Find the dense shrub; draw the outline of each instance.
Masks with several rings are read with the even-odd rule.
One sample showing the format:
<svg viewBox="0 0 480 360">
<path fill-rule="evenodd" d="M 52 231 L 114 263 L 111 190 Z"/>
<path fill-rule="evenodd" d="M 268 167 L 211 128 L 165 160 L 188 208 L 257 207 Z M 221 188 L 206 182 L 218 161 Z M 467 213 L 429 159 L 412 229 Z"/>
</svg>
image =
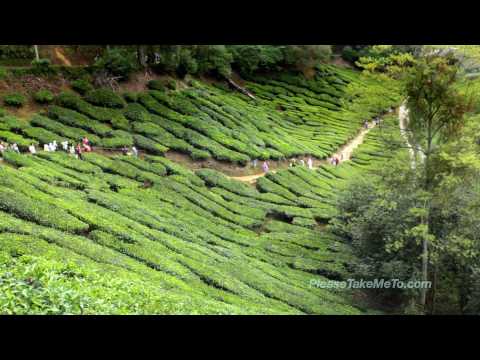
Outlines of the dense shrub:
<svg viewBox="0 0 480 360">
<path fill-rule="evenodd" d="M 136 122 L 134 121 L 143 122 L 147 122 L 151 121 L 151 117 L 147 110 L 140 104 L 138 103 L 129 103 L 123 111 L 125 117 L 131 121 Z"/>
<path fill-rule="evenodd" d="M 128 91 L 126 93 L 125 91 L 122 95 L 125 101 L 129 103 L 135 103 L 138 99 L 138 94 L 134 92 Z"/>
<path fill-rule="evenodd" d="M 19 93 L 10 93 L 12 94 L 5 95 L 3 99 L 5 105 L 15 107 L 21 107 L 25 104 L 27 100 L 25 96 Z"/>
<path fill-rule="evenodd" d="M 97 89 L 91 91 L 86 94 L 85 99 L 92 104 L 99 106 L 102 106 L 110 108 L 122 108 L 126 105 L 124 101 L 121 96 L 110 90 L 106 89 Z"/>
<path fill-rule="evenodd" d="M 7 69 L 4 67 L 0 66 L 0 80 L 1 80 L 5 79 L 8 75 Z"/>
<path fill-rule="evenodd" d="M 127 49 L 119 48 L 113 48 L 113 49 L 106 51 L 104 55 L 99 59 L 95 63 L 95 68 L 106 71 L 108 73 L 114 76 L 118 76 L 123 80 L 127 79 L 132 72 L 136 70 L 138 66 L 136 58 L 135 53 Z"/>
<path fill-rule="evenodd" d="M 88 80 L 84 79 L 76 79 L 78 80 L 74 80 L 71 84 L 72 89 L 73 89 L 79 93 L 79 94 L 84 95 L 89 92 L 95 89 L 93 87 L 91 84 Z"/>
<path fill-rule="evenodd" d="M 161 80 L 151 80 L 147 83 L 147 87 L 151 90 L 165 91 L 166 88 Z"/>
<path fill-rule="evenodd" d="M 32 64 L 31 73 L 38 76 L 45 76 L 54 75 L 58 73 L 58 69 L 54 67 L 51 66 L 50 60 L 46 59 L 41 59 L 37 60 L 33 60 L 31 64 Z"/>
<path fill-rule="evenodd" d="M 35 222 L 39 224 L 56 228 L 62 230 L 73 232 L 83 232 L 88 229 L 88 225 L 69 214 L 64 210 L 56 206 L 51 205 L 45 202 L 34 201 L 34 200 L 18 192 L 4 188 L 0 188 L 0 209 L 10 213 L 14 213 L 21 218 L 26 220 Z"/>
<path fill-rule="evenodd" d="M 32 143 L 37 144 L 37 141 L 33 140 L 34 139 L 29 139 L 17 134 L 7 131 L 0 131 L 0 139 L 7 142 L 11 144 L 16 142 L 20 150 L 24 151 L 28 149 L 28 148 Z"/>
<path fill-rule="evenodd" d="M 35 101 L 40 104 L 47 104 L 53 102 L 54 98 L 54 94 L 50 91 L 45 89 L 44 90 L 40 90 L 35 93 L 34 96 L 33 95 Z"/>
<path fill-rule="evenodd" d="M 0 45 L 0 59 L 32 59 L 34 56 L 34 49 L 32 45 Z"/>
<path fill-rule="evenodd" d="M 168 148 L 148 138 L 141 135 L 135 134 L 133 137 L 135 145 L 139 148 L 156 155 L 163 155 L 164 153 L 168 151 Z"/>
</svg>

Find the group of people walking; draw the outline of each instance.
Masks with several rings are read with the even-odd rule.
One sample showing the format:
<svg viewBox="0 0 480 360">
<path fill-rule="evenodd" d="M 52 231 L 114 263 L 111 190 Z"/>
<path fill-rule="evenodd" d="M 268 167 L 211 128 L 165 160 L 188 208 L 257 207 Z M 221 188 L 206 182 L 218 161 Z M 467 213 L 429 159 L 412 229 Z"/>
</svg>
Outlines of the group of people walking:
<svg viewBox="0 0 480 360">
<path fill-rule="evenodd" d="M 289 167 L 304 166 L 306 165 L 310 170 L 313 170 L 313 161 L 312 157 L 308 157 L 306 163 L 304 159 L 301 159 L 297 161 L 297 159 L 292 159 L 290 162 Z M 262 169 L 264 173 L 268 173 L 270 168 L 269 162 L 266 159 L 262 164 Z M 258 159 L 253 159 L 252 164 L 253 168 L 256 168 L 258 164 Z"/>
<path fill-rule="evenodd" d="M 0 153 L 3 154 L 3 152 L 8 150 L 13 151 L 18 153 L 20 152 L 17 144 L 16 143 L 10 144 L 6 143 L 2 141 L 1 143 L 0 141 Z"/>
<path fill-rule="evenodd" d="M 76 158 L 82 159 L 82 153 L 87 152 L 92 152 L 92 147 L 90 143 L 88 138 L 85 136 L 80 142 L 75 145 L 67 140 L 61 142 L 61 146 L 64 152 L 71 153 L 69 154 L 75 155 Z M 43 150 L 46 152 L 56 152 L 58 147 L 58 143 L 55 139 L 54 141 L 50 143 L 44 144 Z M 36 153 L 35 145 L 33 144 L 29 146 L 29 151 L 32 155 Z"/>
<path fill-rule="evenodd" d="M 86 152 L 92 152 L 93 148 L 88 138 L 86 136 L 81 139 L 81 141 L 75 145 L 73 142 L 71 143 L 67 140 L 60 142 L 61 149 L 65 152 L 75 156 L 78 159 L 84 160 L 82 154 Z M 12 151 L 20 153 L 17 143 L 9 144 L 2 141 L 0 144 L 0 154 L 2 154 L 6 151 Z M 43 145 L 43 150 L 46 152 L 56 152 L 59 146 L 56 140 L 52 141 Z M 124 146 L 121 150 L 124 155 L 132 155 L 138 157 L 138 149 L 134 146 L 130 149 Z M 37 150 L 33 142 L 28 148 L 28 152 L 31 154 L 36 154 Z"/>
<path fill-rule="evenodd" d="M 336 156 L 333 156 L 330 160 L 331 165 L 337 166 L 339 165 L 341 160 L 343 160 L 343 154 L 340 154 L 340 157 Z"/>
<path fill-rule="evenodd" d="M 294 158 L 293 160 L 292 158 L 289 164 L 289 167 L 303 166 L 307 166 L 310 170 L 313 170 L 313 161 L 312 157 L 308 156 L 306 163 L 304 159 L 302 159 L 298 160 Z"/>
</svg>

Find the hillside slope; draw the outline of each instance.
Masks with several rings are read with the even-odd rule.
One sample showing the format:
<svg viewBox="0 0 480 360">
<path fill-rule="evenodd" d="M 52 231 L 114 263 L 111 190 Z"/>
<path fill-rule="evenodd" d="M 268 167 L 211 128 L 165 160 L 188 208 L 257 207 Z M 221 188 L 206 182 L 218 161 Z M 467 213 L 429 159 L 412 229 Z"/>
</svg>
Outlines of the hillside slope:
<svg viewBox="0 0 480 360">
<path fill-rule="evenodd" d="M 268 175 L 259 180 L 256 188 L 228 179 L 218 172 L 206 169 L 195 173 L 163 156 L 171 148 L 197 158 L 211 158 L 243 164 L 254 158 L 285 158 L 306 154 L 325 159 L 356 133 L 364 121 L 399 103 L 400 99 L 394 84 L 383 85 L 378 80 L 329 66 L 321 69 L 314 80 L 285 75 L 278 79 L 260 78 L 246 85 L 259 99 L 255 104 L 240 94 L 195 81 L 189 89 L 175 92 L 153 91 L 128 96 L 128 104 L 111 96 L 81 97 L 71 94 L 62 94 L 48 111 L 27 121 L 8 116 L 0 119 L 0 140 L 15 141 L 24 149 L 32 142 L 40 144 L 51 141 L 76 140 L 86 134 L 96 146 L 112 149 L 135 144 L 147 153 L 141 159 L 104 152 L 86 153 L 82 162 L 65 153 L 39 153 L 34 156 L 6 151 L 0 166 L 0 249 L 3 265 L 0 275 L 12 281 L 17 304 L 0 297 L 2 311 L 6 312 L 99 313 L 359 314 L 365 311 L 358 307 L 349 291 L 323 289 L 311 286 L 312 279 L 347 279 L 354 259 L 349 246 L 320 226 L 335 213 L 334 196 L 351 176 L 358 176 L 388 159 L 381 149 L 380 130 L 374 129 L 355 152 L 353 160 L 335 168 L 323 166 L 316 171 L 296 168 Z M 75 295 L 63 308 L 51 289 L 68 289 Z M 23 287 L 38 295 L 38 303 L 20 295 Z"/>
</svg>

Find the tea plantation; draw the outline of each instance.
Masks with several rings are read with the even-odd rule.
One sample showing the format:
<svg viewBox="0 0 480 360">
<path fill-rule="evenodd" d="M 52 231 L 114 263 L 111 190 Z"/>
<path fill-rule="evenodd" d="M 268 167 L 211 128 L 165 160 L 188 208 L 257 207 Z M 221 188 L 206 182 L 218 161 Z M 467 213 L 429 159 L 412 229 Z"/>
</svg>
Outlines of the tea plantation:
<svg viewBox="0 0 480 360">
<path fill-rule="evenodd" d="M 6 151 L 0 164 L 0 290 L 0 313 L 99 314 L 361 314 L 368 310 L 355 303 L 353 294 L 346 290 L 329 290 L 311 286 L 311 279 L 339 280 L 348 278 L 351 265 L 356 261 L 348 245 L 328 231 L 324 226 L 335 212 L 335 194 L 340 192 L 348 179 L 385 164 L 390 154 L 382 148 L 381 137 L 386 133 L 397 136 L 396 118 L 386 116 L 384 128 L 374 128 L 355 152 L 352 160 L 337 167 L 325 165 L 314 171 L 299 167 L 268 174 L 253 187 L 230 179 L 217 171 L 205 169 L 194 172 L 164 157 L 171 150 L 188 154 L 194 159 L 214 159 L 243 165 L 253 159 L 280 159 L 309 154 L 320 159 L 327 158 L 356 134 L 364 121 L 398 105 L 401 99 L 395 82 L 378 79 L 329 65 L 322 65 L 311 80 L 299 75 L 287 74 L 251 79 L 244 85 L 255 95 L 256 101 L 226 88 L 193 80 L 185 90 L 153 90 L 122 96 L 107 91 L 93 90 L 82 96 L 72 93 L 62 93 L 48 109 L 26 120 L 7 115 L 0 118 L 0 140 L 17 143 L 22 151 L 30 145 L 66 140 L 77 141 L 87 135 L 94 147 L 112 149 L 135 145 L 146 154 L 138 158 L 103 152 L 85 153 L 83 162 L 63 152 L 29 155 Z"/>
</svg>

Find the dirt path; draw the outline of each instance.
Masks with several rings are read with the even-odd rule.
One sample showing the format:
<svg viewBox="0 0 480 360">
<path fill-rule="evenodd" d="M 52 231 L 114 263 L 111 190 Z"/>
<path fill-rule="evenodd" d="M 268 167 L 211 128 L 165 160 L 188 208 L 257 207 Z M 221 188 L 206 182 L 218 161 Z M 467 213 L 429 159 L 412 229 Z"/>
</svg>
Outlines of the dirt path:
<svg viewBox="0 0 480 360">
<path fill-rule="evenodd" d="M 368 123 L 368 128 L 362 128 L 356 136 L 346 144 L 339 148 L 339 150 L 332 155 L 331 158 L 336 157 L 340 160 L 340 163 L 350 160 L 353 152 L 360 144 L 362 144 L 367 133 L 377 125 L 373 121 Z M 235 177 L 229 176 L 229 178 L 235 180 L 251 184 L 255 184 L 258 179 L 266 175 L 267 174 L 262 172 L 258 174 L 252 175 Z M 328 160 L 315 160 L 314 163 L 313 170 L 319 169 L 319 165 L 328 164 Z M 276 171 L 272 169 L 271 173 L 276 173 Z"/>
<path fill-rule="evenodd" d="M 54 55 L 64 64 L 62 65 L 68 66 L 72 66 L 71 62 L 67 59 L 63 53 L 63 52 L 60 48 L 56 47 L 52 50 L 54 50 Z"/>
<path fill-rule="evenodd" d="M 407 107 L 405 101 L 399 109 L 399 126 L 402 137 L 403 137 L 408 148 L 411 160 L 411 165 L 412 169 L 415 169 L 417 165 L 417 153 L 419 156 L 422 163 L 426 157 L 425 156 L 420 147 L 415 148 L 410 139 L 408 135 L 407 129 L 409 120 L 409 111 Z"/>
</svg>

